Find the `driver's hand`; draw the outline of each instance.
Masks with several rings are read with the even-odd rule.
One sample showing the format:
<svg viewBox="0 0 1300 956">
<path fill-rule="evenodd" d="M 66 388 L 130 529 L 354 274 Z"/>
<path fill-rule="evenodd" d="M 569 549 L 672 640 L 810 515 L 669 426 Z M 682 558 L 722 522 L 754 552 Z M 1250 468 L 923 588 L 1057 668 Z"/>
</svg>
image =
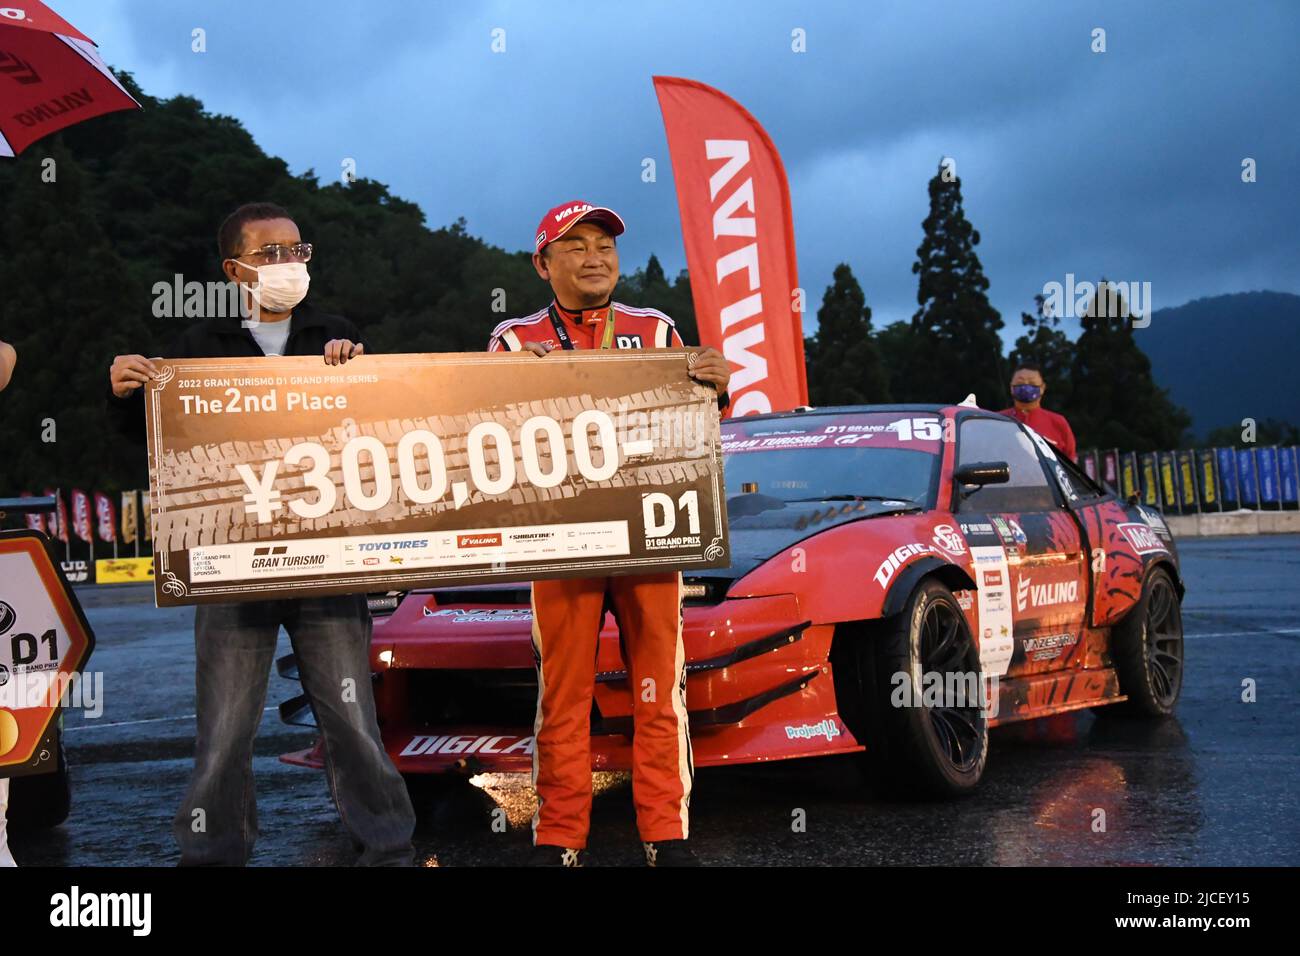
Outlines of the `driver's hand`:
<svg viewBox="0 0 1300 956">
<path fill-rule="evenodd" d="M 523 344 L 524 349 L 539 357 L 544 357 L 556 348 L 548 343 L 541 343 L 530 341 Z"/>
<path fill-rule="evenodd" d="M 695 380 L 712 385 L 720 392 L 726 391 L 731 374 L 729 364 L 723 354 L 716 349 L 711 347 L 702 349 L 696 353 L 697 360 L 689 375 Z"/>
</svg>

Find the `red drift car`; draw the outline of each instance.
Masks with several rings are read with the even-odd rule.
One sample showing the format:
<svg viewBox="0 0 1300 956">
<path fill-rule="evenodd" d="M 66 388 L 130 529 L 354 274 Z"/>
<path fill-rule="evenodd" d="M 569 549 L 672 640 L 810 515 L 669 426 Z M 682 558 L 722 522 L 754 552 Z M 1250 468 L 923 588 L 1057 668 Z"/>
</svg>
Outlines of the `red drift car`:
<svg viewBox="0 0 1300 956">
<path fill-rule="evenodd" d="M 693 751 L 697 767 L 856 752 L 886 788 L 952 795 L 976 786 L 985 768 L 989 727 L 1090 707 L 1155 717 L 1171 713 L 1180 694 L 1183 660 L 1180 574 L 1173 540 L 1160 514 L 1115 499 L 1031 430 L 1005 417 L 972 407 L 868 406 L 747 417 L 722 423 L 733 564 L 727 571 L 687 578 L 684 632 Z M 536 693 L 528 586 L 492 585 L 409 592 L 371 601 L 376 615 L 372 653 L 379 718 L 386 747 L 405 775 L 530 770 Z M 592 718 L 593 770 L 630 767 L 631 692 L 611 614 L 602 628 Z M 289 723 L 311 719 L 301 697 L 280 708 Z M 283 757 L 291 763 L 320 768 L 322 754 L 317 748 Z M 280 672 L 295 677 L 291 657 Z"/>
</svg>

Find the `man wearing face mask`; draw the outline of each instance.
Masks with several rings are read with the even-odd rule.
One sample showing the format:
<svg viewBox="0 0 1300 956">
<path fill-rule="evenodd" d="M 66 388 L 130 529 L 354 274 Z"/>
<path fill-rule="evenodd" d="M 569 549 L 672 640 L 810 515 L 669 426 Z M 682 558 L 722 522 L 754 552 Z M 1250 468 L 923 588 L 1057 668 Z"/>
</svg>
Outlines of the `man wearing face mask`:
<svg viewBox="0 0 1300 956">
<path fill-rule="evenodd" d="M 1017 367 L 1011 380 L 1010 389 L 1015 405 L 1000 412 L 1027 425 L 1050 442 L 1058 452 L 1072 460 L 1076 459 L 1076 440 L 1066 417 L 1040 407 L 1046 387 L 1039 368 L 1036 364 L 1025 362 Z"/>
<path fill-rule="evenodd" d="M 371 621 L 364 594 L 197 606 L 195 616 L 197 730 L 194 775 L 172 826 L 185 865 L 245 865 L 258 833 L 251 760 L 254 738 L 261 721 L 279 629 L 283 626 L 291 639 L 302 680 L 324 744 L 328 782 L 343 823 L 361 853 L 362 865 L 410 865 L 415 815 L 403 781 L 384 750 L 377 725 L 369 662 Z M 313 251 L 286 210 L 271 203 L 242 205 L 222 223 L 217 237 L 226 277 L 238 284 L 251 318 L 212 318 L 189 326 L 166 353 L 169 358 L 249 357 L 320 354 L 329 366 L 355 360 L 365 352 L 357 328 L 345 318 L 318 312 L 303 302 L 310 284 L 307 265 Z M 142 354 L 116 356 L 110 372 L 110 410 L 122 434 L 144 438 L 143 385 L 157 374 L 157 367 Z"/>
</svg>

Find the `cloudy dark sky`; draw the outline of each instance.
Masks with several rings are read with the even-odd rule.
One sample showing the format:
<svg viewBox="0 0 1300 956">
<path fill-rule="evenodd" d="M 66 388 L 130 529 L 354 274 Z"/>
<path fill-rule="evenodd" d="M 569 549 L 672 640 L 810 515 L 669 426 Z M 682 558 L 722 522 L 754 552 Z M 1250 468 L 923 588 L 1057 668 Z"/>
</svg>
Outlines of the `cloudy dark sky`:
<svg viewBox="0 0 1300 956">
<path fill-rule="evenodd" d="M 52 5 L 96 40 L 111 64 L 132 71 L 151 95 L 193 94 L 212 111 L 237 116 L 266 150 L 327 179 L 339 175 L 344 158 L 423 208 L 434 227 L 464 215 L 473 233 L 510 250 L 528 246 L 542 211 L 577 196 L 616 207 L 630 224 L 621 246 L 625 270 L 657 253 L 671 274 L 685 265 L 665 137 L 650 75 L 682 75 L 719 87 L 750 108 L 780 148 L 790 179 L 801 283 L 817 303 L 837 262 L 850 263 L 880 323 L 907 317 L 916 307 L 911 267 L 927 208 L 926 183 L 945 154 L 955 159 L 995 305 L 1012 327 L 1046 282 L 1075 275 L 1151 282 L 1156 308 L 1218 293 L 1266 288 L 1300 293 L 1300 204 L 1297 200 L 1300 3 L 927 3 L 628 0 L 525 2 L 271 2 L 212 0 L 52 0 Z M 658 182 L 641 182 L 643 158 L 657 160 Z M 191 52 L 191 30 L 206 29 L 207 53 Z M 1245 157 L 1258 163 L 1258 183 L 1240 181 Z M 807 52 L 791 52 L 791 30 L 805 30 Z M 1106 53 L 1091 52 L 1093 29 L 1106 30 Z M 505 30 L 505 53 L 490 50 L 495 28 Z"/>
</svg>

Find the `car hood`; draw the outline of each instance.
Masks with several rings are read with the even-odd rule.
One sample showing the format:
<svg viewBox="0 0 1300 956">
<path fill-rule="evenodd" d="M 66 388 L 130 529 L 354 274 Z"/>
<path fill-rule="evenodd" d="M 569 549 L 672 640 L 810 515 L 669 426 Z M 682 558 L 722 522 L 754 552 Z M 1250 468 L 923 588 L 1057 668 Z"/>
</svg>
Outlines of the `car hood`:
<svg viewBox="0 0 1300 956">
<path fill-rule="evenodd" d="M 921 506 L 909 503 L 874 501 L 846 501 L 786 502 L 760 495 L 745 495 L 728 500 L 728 522 L 732 561 L 727 568 L 707 571 L 703 576 L 739 579 L 772 557 L 799 542 L 834 527 L 856 521 L 919 511 Z"/>
</svg>

